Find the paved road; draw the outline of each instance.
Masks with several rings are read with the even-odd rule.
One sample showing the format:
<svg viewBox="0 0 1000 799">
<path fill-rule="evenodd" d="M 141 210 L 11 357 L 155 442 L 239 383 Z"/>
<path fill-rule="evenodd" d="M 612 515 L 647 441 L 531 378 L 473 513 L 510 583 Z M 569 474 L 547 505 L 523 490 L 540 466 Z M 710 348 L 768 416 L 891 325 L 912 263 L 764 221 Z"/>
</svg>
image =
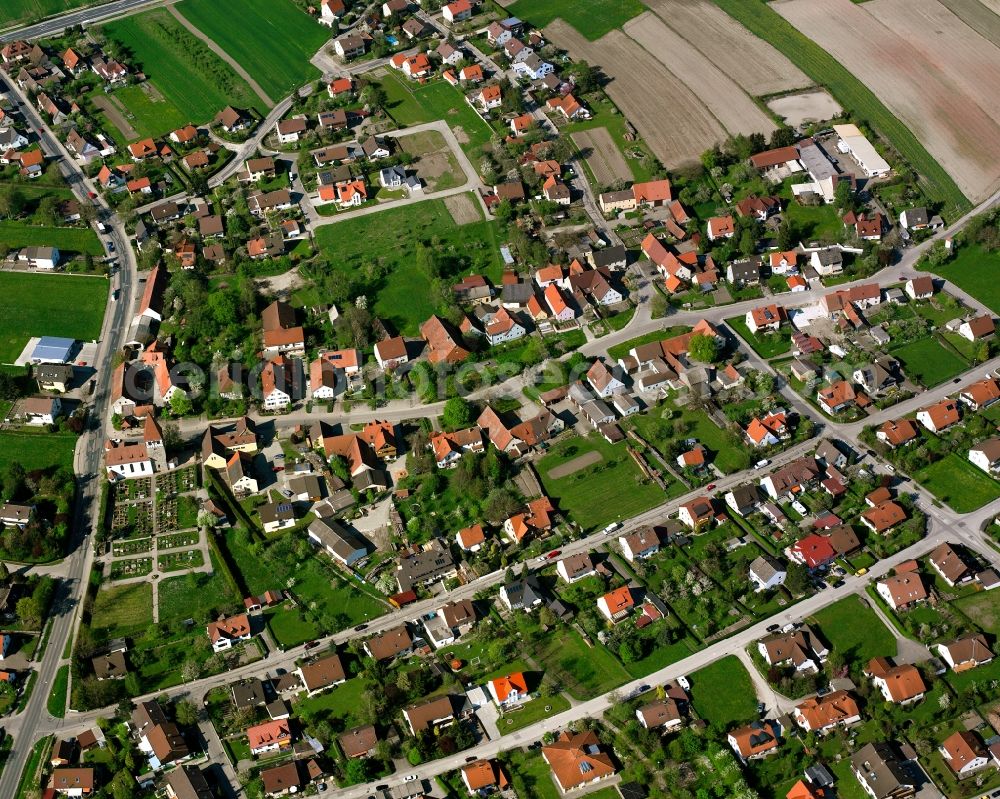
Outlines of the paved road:
<svg viewBox="0 0 1000 799">
<path fill-rule="evenodd" d="M 89 537 L 98 517 L 97 503 L 103 478 L 101 463 L 104 439 L 103 420 L 107 418 L 113 360 L 125 339 L 136 288 L 137 264 L 124 226 L 99 197 L 94 203 L 109 229 L 103 238 L 114 242 L 119 264 L 120 298 L 116 300 L 110 295 L 94 364 L 96 387 L 89 410 L 88 427 L 81 436 L 75 451 L 74 467 L 77 477 L 77 494 L 69 553 L 64 561 L 67 577 L 60 581 L 55 602 L 51 612 L 52 629 L 39 665 L 36 684 L 25 711 L 5 721 L 6 731 L 14 737 L 14 743 L 0 781 L 0 797 L 14 797 L 21 770 L 39 731 L 52 722 L 45 706 L 51 685 L 62 660 L 63 649 L 75 634 L 78 613 L 93 559 Z M 30 126 L 40 133 L 41 145 L 47 157 L 57 159 L 60 169 L 79 201 L 89 204 L 88 192 L 97 192 L 68 152 L 43 123 L 15 84 L 10 82 L 10 92 L 22 103 L 21 110 Z"/>
<path fill-rule="evenodd" d="M 86 25 L 105 21 L 115 17 L 133 13 L 148 7 L 162 4 L 165 0 L 116 0 L 112 2 L 66 13 L 41 22 L 0 32 L 0 41 L 10 41 L 16 39 L 29 39 L 42 38 L 58 34 L 66 28 L 78 25 Z"/>
</svg>

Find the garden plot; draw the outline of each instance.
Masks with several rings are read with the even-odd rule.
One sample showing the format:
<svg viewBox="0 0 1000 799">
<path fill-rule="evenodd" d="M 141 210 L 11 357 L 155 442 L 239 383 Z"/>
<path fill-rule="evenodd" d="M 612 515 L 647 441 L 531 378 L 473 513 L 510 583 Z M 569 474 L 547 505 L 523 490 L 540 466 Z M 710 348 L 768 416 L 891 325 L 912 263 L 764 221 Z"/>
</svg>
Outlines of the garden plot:
<svg viewBox="0 0 1000 799">
<path fill-rule="evenodd" d="M 798 94 L 788 95 L 771 100 L 767 102 L 767 107 L 777 115 L 783 118 L 788 125 L 796 127 L 806 122 L 830 120 L 840 116 L 843 112 L 842 108 L 826 90 L 815 90 Z"/>
<path fill-rule="evenodd" d="M 708 57 L 715 65 L 752 95 L 758 96 L 778 93 L 811 85 L 812 81 L 784 55 L 765 41 L 755 36 L 716 5 L 708 0 L 646 0 L 645 4 L 674 30 Z"/>
<path fill-rule="evenodd" d="M 425 183 L 428 191 L 441 191 L 462 185 L 465 181 L 465 177 L 455 155 L 439 131 L 430 130 L 397 138 L 397 142 L 402 149 L 414 157 L 414 161 L 409 168 L 415 171 L 417 176 Z"/>
<path fill-rule="evenodd" d="M 863 6 L 847 0 L 784 0 L 771 6 L 800 31 L 813 40 L 849 70 L 899 117 L 967 195 L 976 202 L 986 196 L 1000 183 L 1000 126 L 977 99 L 985 95 L 994 109 L 1000 108 L 1000 90 L 997 83 L 983 81 L 988 87 L 972 96 L 948 76 L 963 62 L 963 44 L 947 47 L 940 43 L 932 55 L 922 47 L 916 47 L 896 30 L 903 25 L 906 12 L 899 7 L 891 14 L 883 10 L 886 26 Z M 975 71 L 977 75 L 997 69 L 1000 52 L 994 52 L 987 62 Z"/>
<path fill-rule="evenodd" d="M 707 57 L 653 14 L 648 12 L 625 24 L 623 31 L 654 56 L 679 80 L 692 90 L 730 133 L 747 135 L 758 132 L 768 135 L 776 128 L 775 124 L 732 79 L 725 74 Z"/>
<path fill-rule="evenodd" d="M 666 168 L 697 162 L 702 153 L 726 137 L 726 131 L 690 88 L 681 83 L 654 57 L 621 31 L 613 31 L 595 42 L 590 42 L 569 25 L 557 19 L 545 29 L 546 37 L 566 47 L 572 58 L 600 65 L 610 80 L 606 88 L 608 95 L 636 128 L 653 153 Z"/>
<path fill-rule="evenodd" d="M 581 152 L 597 183 L 602 186 L 612 185 L 617 180 L 626 179 L 632 174 L 631 169 L 607 128 L 599 127 L 573 133 L 571 137 Z"/>
</svg>

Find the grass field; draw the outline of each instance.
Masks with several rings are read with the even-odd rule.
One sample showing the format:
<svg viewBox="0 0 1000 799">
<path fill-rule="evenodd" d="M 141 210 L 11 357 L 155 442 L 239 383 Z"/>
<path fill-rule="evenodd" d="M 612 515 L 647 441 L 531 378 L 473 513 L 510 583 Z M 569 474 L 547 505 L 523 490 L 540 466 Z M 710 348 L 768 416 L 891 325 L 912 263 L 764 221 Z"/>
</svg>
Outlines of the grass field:
<svg viewBox="0 0 1000 799">
<path fill-rule="evenodd" d="M 330 31 L 316 22 L 290 0 L 184 0 L 176 8 L 241 65 L 275 102 L 308 82 L 320 76 L 320 72 L 308 61 L 318 50 L 330 41 Z"/>
<path fill-rule="evenodd" d="M 725 319 L 726 324 L 736 332 L 742 339 L 748 343 L 759 356 L 765 359 L 770 359 L 783 355 L 791 349 L 791 335 L 787 329 L 781 329 L 773 332 L 756 334 L 752 333 L 747 325 L 744 317 L 737 316 Z"/>
<path fill-rule="evenodd" d="M 65 715 L 67 691 L 69 680 L 69 665 L 64 665 L 59 667 L 54 680 L 52 686 L 47 702 L 47 709 L 50 715 L 56 718 L 63 718 Z"/>
<path fill-rule="evenodd" d="M 0 29 L 20 24 L 28 24 L 46 17 L 62 13 L 74 9 L 95 5 L 105 0 L 5 0 L 0 6 Z"/>
<path fill-rule="evenodd" d="M 668 447 L 673 443 L 673 423 L 679 419 L 689 426 L 687 436 L 696 439 L 714 455 L 714 464 L 724 473 L 729 474 L 748 468 L 751 460 L 751 451 L 742 441 L 736 446 L 723 430 L 710 419 L 704 411 L 686 408 L 680 409 L 680 417 L 672 416 L 674 410 L 670 403 L 649 412 L 632 417 L 635 428 L 645 439 L 666 456 Z"/>
<path fill-rule="evenodd" d="M 537 722 L 570 709 L 570 702 L 561 695 L 545 698 L 539 697 L 521 706 L 517 711 L 508 713 L 497 722 L 501 735 L 509 734 Z"/>
<path fill-rule="evenodd" d="M 12 249 L 28 246 L 52 246 L 67 254 L 89 254 L 96 257 L 103 255 L 103 248 L 95 232 L 89 228 L 31 226 L 15 222 L 2 222 L 0 226 L 0 243 Z"/>
<path fill-rule="evenodd" d="M 213 611 L 225 609 L 233 605 L 238 600 L 221 574 L 213 557 L 213 566 L 216 570 L 210 575 L 202 573 L 179 576 L 161 580 L 158 590 L 159 606 L 159 615 L 161 620 L 182 620 L 199 617 Z"/>
<path fill-rule="evenodd" d="M 623 447 L 609 444 L 595 432 L 586 438 L 574 438 L 559 444 L 536 465 L 547 494 L 555 500 L 559 509 L 587 530 L 600 529 L 612 521 L 636 515 L 664 501 L 665 495 L 653 482 L 640 482 L 642 473 Z M 600 453 L 601 461 L 555 480 L 548 475 L 551 469 L 593 451 Z"/>
<path fill-rule="evenodd" d="M 576 630 L 567 628 L 548 638 L 535 656 L 545 669 L 562 682 L 568 693 L 576 699 L 583 700 L 605 693 L 628 681 L 631 677 L 617 659 L 597 642 L 590 648 Z"/>
<path fill-rule="evenodd" d="M 957 251 L 957 255 L 945 265 L 934 270 L 934 273 L 950 281 L 983 303 L 995 313 L 1000 314 L 1000 282 L 996 279 L 1000 271 L 1000 252 L 988 252 L 978 245 L 960 245 Z"/>
<path fill-rule="evenodd" d="M 956 354 L 948 350 L 936 339 L 928 337 L 891 349 L 890 354 L 901 362 L 904 371 L 910 378 L 918 381 L 927 389 L 945 382 L 960 374 L 968 368 L 968 364 Z"/>
<path fill-rule="evenodd" d="M 977 626 L 984 631 L 994 636 L 1000 635 L 1000 597 L 992 591 L 981 591 L 953 600 L 952 605 L 962 612 Z"/>
<path fill-rule="evenodd" d="M 245 81 L 228 65 L 166 11 L 155 10 L 121 19 L 104 26 L 105 35 L 129 47 L 135 60 L 133 65 L 145 69 L 164 102 L 152 102 L 141 87 L 127 87 L 114 94 L 135 116 L 131 123 L 141 135 L 157 136 L 188 123 L 200 124 L 210 121 L 226 104 L 244 108 L 259 107 L 263 103 Z"/>
<path fill-rule="evenodd" d="M 317 245 L 327 257 L 332 268 L 350 275 L 359 274 L 367 263 L 384 264 L 390 268 L 387 276 L 376 288 L 373 314 L 390 319 L 404 335 L 416 335 L 419 327 L 435 310 L 431 297 L 431 279 L 412 256 L 414 243 L 421 242 L 430 247 L 435 240 L 441 244 L 433 248 L 442 276 L 448 279 L 472 272 L 483 273 L 495 281 L 499 280 L 502 268 L 496 222 L 483 220 L 459 226 L 455 224 L 443 200 L 430 200 L 417 204 L 384 211 L 375 216 L 362 217 L 319 228 L 316 233 Z"/>
<path fill-rule="evenodd" d="M 857 119 L 866 121 L 891 143 L 922 178 L 923 186 L 928 196 L 944 205 L 942 212 L 946 219 L 954 219 L 970 207 L 970 203 L 949 175 L 936 161 L 908 128 L 883 105 L 881 101 L 846 68 L 818 45 L 795 28 L 763 0 L 714 0 L 716 4 L 757 36 L 772 44 L 815 82 L 828 88 L 841 107 Z M 518 13 L 511 7 L 510 13 Z"/>
<path fill-rule="evenodd" d="M 488 143 L 493 132 L 489 125 L 466 103 L 460 91 L 443 80 L 435 81 L 420 86 L 409 83 L 395 73 L 388 73 L 379 76 L 380 83 L 386 94 L 385 109 L 400 126 L 410 126 L 443 119 L 454 131 L 463 148 L 473 159 L 481 154 L 482 145 Z"/>
<path fill-rule="evenodd" d="M 18 357 L 30 337 L 44 335 L 68 337 L 89 341 L 99 337 L 108 294 L 108 282 L 103 278 L 37 274 L 18 272 L 1 272 L 0 277 L 0 363 L 11 363 Z"/>
<path fill-rule="evenodd" d="M 152 586 L 148 583 L 144 582 L 117 587 L 106 588 L 98 592 L 94 603 L 91 627 L 95 630 L 107 631 L 108 639 L 139 634 L 152 624 Z"/>
<path fill-rule="evenodd" d="M 690 675 L 692 705 L 699 715 L 709 723 L 727 727 L 736 722 L 752 721 L 756 713 L 757 699 L 749 674 L 736 656 L 729 655 Z"/>
<path fill-rule="evenodd" d="M 895 656 L 897 649 L 893 635 L 872 610 L 855 596 L 849 596 L 819 611 L 812 619 L 818 626 L 821 635 L 830 645 L 831 649 L 839 652 L 847 662 L 862 666 L 874 657 L 885 656 Z"/>
<path fill-rule="evenodd" d="M 964 513 L 970 512 L 1000 497 L 1000 483 L 990 477 L 960 454 L 954 452 L 915 473 L 913 477 L 939 500 L 945 503 L 957 512 Z"/>
<path fill-rule="evenodd" d="M 74 434 L 51 434 L 44 432 L 24 432 L 2 431 L 0 435 L 0 473 L 12 462 L 17 461 L 27 470 L 46 469 L 53 467 L 65 467 L 72 470 L 74 450 L 78 439 Z"/>
<path fill-rule="evenodd" d="M 513 749 L 503 755 L 511 773 L 511 780 L 517 796 L 535 799 L 559 799 L 560 793 L 552 778 L 550 769 L 540 752 L 532 752 L 521 749 Z"/>
<path fill-rule="evenodd" d="M 844 225 L 834 206 L 830 205 L 807 206 L 795 201 L 791 201 L 787 204 L 784 214 L 787 219 L 794 223 L 804 241 L 820 240 L 825 241 L 836 241 L 838 237 L 844 230 Z"/>
<path fill-rule="evenodd" d="M 541 28 L 557 18 L 561 18 L 573 26 L 580 34 L 593 41 L 611 31 L 621 27 L 624 23 L 648 9 L 638 0 L 591 0 L 585 3 L 574 0 L 519 0 L 506 8 L 508 13 Z"/>
</svg>

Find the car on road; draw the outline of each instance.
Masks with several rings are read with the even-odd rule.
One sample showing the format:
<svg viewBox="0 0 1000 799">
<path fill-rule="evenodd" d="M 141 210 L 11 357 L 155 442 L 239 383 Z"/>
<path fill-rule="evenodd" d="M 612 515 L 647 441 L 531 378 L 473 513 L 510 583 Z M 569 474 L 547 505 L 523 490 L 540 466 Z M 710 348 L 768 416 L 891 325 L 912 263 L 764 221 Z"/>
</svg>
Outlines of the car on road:
<svg viewBox="0 0 1000 799">
<path fill-rule="evenodd" d="M 647 684 L 643 684 L 636 689 L 637 693 L 640 694 L 647 692 L 651 690 L 651 686 Z"/>
<path fill-rule="evenodd" d="M 544 557 L 549 560 L 553 559 L 557 557 L 562 554 L 561 550 L 553 550 Z"/>
<path fill-rule="evenodd" d="M 317 647 L 321 645 L 321 642 L 317 640 L 312 641 L 308 642 L 304 645 L 304 649 L 309 650 Z"/>
<path fill-rule="evenodd" d="M 863 576 L 868 573 L 868 569 L 866 568 L 862 568 L 855 572 L 856 576 Z"/>
<path fill-rule="evenodd" d="M 767 459 L 763 459 L 754 464 L 754 469 L 757 470 L 764 468 L 770 464 L 770 461 Z"/>
<path fill-rule="evenodd" d="M 410 775 L 406 775 L 403 779 L 404 782 L 411 782 L 417 780 L 417 775 L 415 774 L 408 774 Z"/>
<path fill-rule="evenodd" d="M 713 490 L 718 486 L 714 483 L 710 483 L 706 488 L 706 490 Z"/>
<path fill-rule="evenodd" d="M 364 630 L 368 628 L 368 624 L 358 624 L 353 630 L 359 632 Z"/>
<path fill-rule="evenodd" d="M 115 245 L 113 241 L 109 240 L 107 243 L 107 247 L 109 252 L 114 252 L 115 250 Z"/>
<path fill-rule="evenodd" d="M 776 632 L 780 630 L 780 625 L 776 624 L 772 624 L 768 626 L 767 625 L 766 630 L 768 632 Z"/>
<path fill-rule="evenodd" d="M 757 714 L 762 717 L 766 711 L 766 705 L 762 702 L 758 702 L 757 707 Z"/>
<path fill-rule="evenodd" d="M 685 691 L 690 691 L 690 685 L 689 681 L 686 676 L 679 676 L 676 681 Z"/>
<path fill-rule="evenodd" d="M 88 191 L 87 194 L 88 198 L 92 199 L 96 199 L 97 195 L 96 193 L 92 191 Z"/>
</svg>

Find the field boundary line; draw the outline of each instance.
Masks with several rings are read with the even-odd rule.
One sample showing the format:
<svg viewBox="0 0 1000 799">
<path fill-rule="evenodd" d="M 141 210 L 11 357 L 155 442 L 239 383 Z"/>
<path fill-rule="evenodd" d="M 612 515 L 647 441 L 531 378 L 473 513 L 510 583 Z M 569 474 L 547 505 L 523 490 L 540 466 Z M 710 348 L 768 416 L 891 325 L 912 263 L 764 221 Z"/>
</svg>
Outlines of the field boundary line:
<svg viewBox="0 0 1000 799">
<path fill-rule="evenodd" d="M 174 18 L 190 32 L 206 44 L 213 52 L 234 69 L 239 76 L 245 80 L 250 87 L 266 105 L 268 109 L 273 108 L 276 104 L 253 77 L 244 69 L 242 65 L 231 56 L 218 44 L 179 12 L 173 3 L 168 3 L 165 7 Z"/>
</svg>

